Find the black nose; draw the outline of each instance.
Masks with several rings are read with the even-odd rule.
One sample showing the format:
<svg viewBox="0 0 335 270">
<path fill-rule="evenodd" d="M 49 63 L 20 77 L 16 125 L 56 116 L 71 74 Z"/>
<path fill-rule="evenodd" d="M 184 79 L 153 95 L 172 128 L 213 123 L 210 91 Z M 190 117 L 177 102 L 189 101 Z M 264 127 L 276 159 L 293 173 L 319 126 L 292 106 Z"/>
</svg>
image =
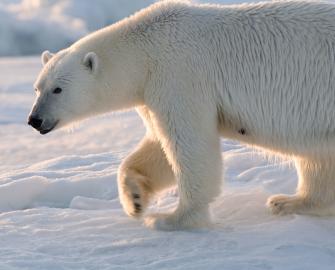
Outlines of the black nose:
<svg viewBox="0 0 335 270">
<path fill-rule="evenodd" d="M 43 120 L 39 119 L 40 118 L 30 116 L 28 120 L 28 124 L 35 128 L 35 129 L 39 129 L 41 127 Z"/>
</svg>

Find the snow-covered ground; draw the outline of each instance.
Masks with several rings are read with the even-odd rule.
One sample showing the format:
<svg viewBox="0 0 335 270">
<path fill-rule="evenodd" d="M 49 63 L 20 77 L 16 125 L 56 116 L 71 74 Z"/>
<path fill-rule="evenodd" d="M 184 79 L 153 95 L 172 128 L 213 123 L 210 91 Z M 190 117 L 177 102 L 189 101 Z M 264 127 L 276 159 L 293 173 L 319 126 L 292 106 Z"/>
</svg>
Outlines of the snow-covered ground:
<svg viewBox="0 0 335 270">
<path fill-rule="evenodd" d="M 39 58 L 1 58 L 0 63 L 0 257 L 0 270 L 27 269 L 49 269 L 225 269 L 229 270 L 258 269 L 314 269 L 335 269 L 335 217 L 326 218 L 293 215 L 284 217 L 272 216 L 264 206 L 267 196 L 274 193 L 283 192 L 294 193 L 297 177 L 295 171 L 287 161 L 268 162 L 263 155 L 235 142 L 222 140 L 222 148 L 226 170 L 224 174 L 225 182 L 222 194 L 213 204 L 214 225 L 212 229 L 178 232 L 167 232 L 153 231 L 142 226 L 141 222 L 129 218 L 124 214 L 118 201 L 116 181 L 116 170 L 122 159 L 136 144 L 144 134 L 144 127 L 135 112 L 120 113 L 88 120 L 72 131 L 59 131 L 42 136 L 26 125 L 26 118 L 34 98 L 32 84 L 41 66 Z M 176 203 L 176 193 L 172 188 L 154 201 L 150 211 L 163 211 L 172 210 Z"/>
</svg>

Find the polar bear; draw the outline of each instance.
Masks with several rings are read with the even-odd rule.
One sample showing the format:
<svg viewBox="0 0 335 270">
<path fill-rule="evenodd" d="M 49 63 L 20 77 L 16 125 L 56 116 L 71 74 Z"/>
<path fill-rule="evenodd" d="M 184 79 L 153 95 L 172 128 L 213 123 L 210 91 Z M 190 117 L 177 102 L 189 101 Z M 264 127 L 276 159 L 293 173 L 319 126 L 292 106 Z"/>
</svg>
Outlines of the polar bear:
<svg viewBox="0 0 335 270">
<path fill-rule="evenodd" d="M 220 192 L 222 168 L 220 137 L 229 138 L 285 155 L 295 159 L 299 177 L 299 182 L 295 196 L 277 195 L 270 197 L 267 204 L 274 214 L 305 213 L 320 213 L 335 203 L 335 6 L 330 3 L 297 1 L 267 2 L 226 6 L 190 3 L 186 1 L 161 1 L 117 23 L 89 35 L 54 55 L 46 51 L 42 54 L 43 68 L 35 83 L 37 98 L 29 117 L 29 124 L 44 134 L 73 122 L 105 112 L 135 108 L 143 120 L 147 131 L 145 136 L 134 152 L 122 162 L 118 175 L 118 184 L 120 199 L 126 214 L 140 218 L 154 194 L 177 183 L 179 192 L 179 204 L 173 213 L 148 215 L 143 221 L 149 227 L 166 230 L 196 228 L 208 225 L 210 220 L 209 205 Z"/>
</svg>

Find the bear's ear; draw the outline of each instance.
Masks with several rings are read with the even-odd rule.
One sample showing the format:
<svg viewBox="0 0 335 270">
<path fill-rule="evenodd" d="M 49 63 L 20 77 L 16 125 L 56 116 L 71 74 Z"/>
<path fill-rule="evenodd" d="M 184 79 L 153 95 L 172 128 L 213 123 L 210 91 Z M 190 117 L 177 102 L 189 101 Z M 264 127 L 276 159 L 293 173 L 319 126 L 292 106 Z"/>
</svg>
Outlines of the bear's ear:
<svg viewBox="0 0 335 270">
<path fill-rule="evenodd" d="M 87 67 L 92 73 L 96 73 L 98 69 L 98 57 L 95 52 L 90 52 L 85 55 L 83 62 L 86 68 Z"/>
<path fill-rule="evenodd" d="M 43 65 L 44 65 L 55 55 L 53 54 L 46 50 L 46 51 L 43 52 L 41 56 L 41 60 Z"/>
</svg>

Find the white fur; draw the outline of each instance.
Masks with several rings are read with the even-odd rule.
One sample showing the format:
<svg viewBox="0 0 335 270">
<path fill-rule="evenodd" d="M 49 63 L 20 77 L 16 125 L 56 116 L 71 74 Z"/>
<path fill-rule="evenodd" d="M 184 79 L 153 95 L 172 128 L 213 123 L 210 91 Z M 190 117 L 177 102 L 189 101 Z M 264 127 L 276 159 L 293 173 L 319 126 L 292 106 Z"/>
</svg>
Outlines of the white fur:
<svg viewBox="0 0 335 270">
<path fill-rule="evenodd" d="M 39 95 L 31 113 L 41 116 L 47 122 L 58 121 L 57 128 L 82 118 L 105 112 L 136 107 L 147 128 L 147 134 L 138 147 L 120 166 L 118 181 L 121 202 L 128 215 L 140 216 L 155 193 L 175 183 L 179 189 L 179 204 L 174 213 L 146 217 L 145 222 L 150 227 L 169 230 L 206 226 L 209 216 L 208 205 L 220 192 L 222 165 L 220 147 L 220 136 L 238 140 L 295 158 L 299 175 L 299 185 L 295 196 L 278 195 L 269 199 L 268 204 L 275 214 L 319 212 L 335 202 L 335 58 L 335 6 L 329 3 L 296 1 L 234 5 L 230 6 L 208 5 L 198 5 L 180 1 L 164 1 L 155 4 L 133 16 L 88 36 L 51 58 L 42 71 L 36 83 Z M 92 73 L 87 68 L 85 57 L 89 52 L 94 52 L 93 60 L 97 60 L 96 72 Z M 60 84 L 65 92 L 55 97 L 50 93 L 51 89 Z"/>
</svg>

